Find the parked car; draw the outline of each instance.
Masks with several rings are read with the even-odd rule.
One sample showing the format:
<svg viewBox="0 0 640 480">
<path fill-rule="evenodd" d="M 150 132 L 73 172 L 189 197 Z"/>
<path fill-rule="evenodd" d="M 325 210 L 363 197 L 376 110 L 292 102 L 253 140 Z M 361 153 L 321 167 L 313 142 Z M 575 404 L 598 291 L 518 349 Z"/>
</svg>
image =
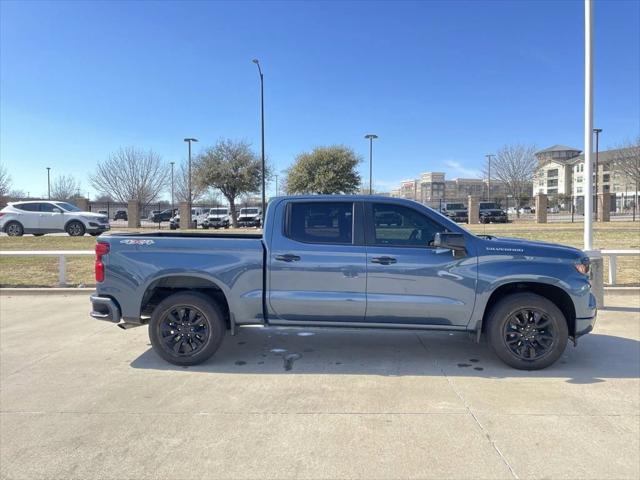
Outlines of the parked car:
<svg viewBox="0 0 640 480">
<path fill-rule="evenodd" d="M 108 217 L 108 211 L 106 210 L 98 210 L 97 214 L 103 215 Z"/>
<path fill-rule="evenodd" d="M 118 220 L 122 220 L 127 221 L 128 219 L 128 215 L 126 210 L 117 210 L 113 218 L 114 221 Z"/>
<path fill-rule="evenodd" d="M 164 209 L 166 210 L 159 211 L 155 211 L 155 213 L 150 217 L 150 221 L 157 223 L 170 221 L 173 215 L 173 211 L 170 209 Z"/>
<path fill-rule="evenodd" d="M 215 229 L 222 228 L 229 228 L 231 222 L 231 218 L 229 213 L 229 209 L 225 207 L 217 207 L 209 209 L 208 215 L 207 219 L 203 222 L 202 227 L 206 229 L 211 228 Z"/>
<path fill-rule="evenodd" d="M 96 246 L 95 272 L 97 287 L 91 298 L 93 318 L 117 323 L 124 329 L 147 324 L 152 347 L 164 359 L 177 365 L 195 365 L 214 355 L 227 332 L 246 325 L 335 328 L 358 327 L 471 332 L 478 342 L 484 333 L 492 350 L 501 360 L 515 368 L 533 370 L 551 366 L 563 353 L 569 339 L 574 341 L 592 330 L 596 319 L 596 302 L 590 286 L 588 256 L 577 248 L 510 238 L 475 235 L 430 208 L 404 199 L 370 196 L 292 196 L 272 199 L 268 208 L 263 235 L 244 233 L 218 234 L 164 232 L 148 233 L 114 233 L 100 237 Z M 373 220 L 379 212 L 392 212 L 402 218 L 401 226 L 376 225 Z M 319 214 L 331 217 L 331 227 L 310 225 L 308 219 Z"/>
<path fill-rule="evenodd" d="M 533 207 L 528 206 L 524 206 L 520 208 L 520 214 L 535 214 L 535 208 Z"/>
<path fill-rule="evenodd" d="M 455 222 L 468 223 L 468 210 L 463 203 L 444 203 L 442 209 L 441 213 L 443 214 Z"/>
<path fill-rule="evenodd" d="M 98 213 L 86 212 L 71 204 L 59 201 L 25 201 L 23 202 L 11 202 L 0 211 L 0 230 L 11 236 L 20 236 L 31 233 L 37 236 L 49 233 L 66 232 L 71 236 L 82 236 L 86 233 L 96 236 L 110 229 L 108 217 Z"/>
<path fill-rule="evenodd" d="M 560 210 L 558 206 L 551 206 L 547 208 L 547 212 L 553 214 L 557 214 L 561 211 Z"/>
<path fill-rule="evenodd" d="M 261 227 L 261 209 L 256 207 L 247 207 L 245 208 L 241 208 L 239 214 L 238 218 L 237 223 L 239 227 Z"/>
<path fill-rule="evenodd" d="M 206 220 L 208 215 L 209 209 L 204 209 L 200 207 L 193 207 L 191 210 L 192 222 L 195 222 L 195 228 L 202 225 Z M 170 229 L 175 229 L 180 228 L 180 213 L 178 212 L 174 217 L 170 218 Z"/>
<path fill-rule="evenodd" d="M 507 223 L 508 219 L 507 212 L 504 210 L 497 204 L 493 202 L 479 202 L 479 219 L 480 223 Z"/>
</svg>

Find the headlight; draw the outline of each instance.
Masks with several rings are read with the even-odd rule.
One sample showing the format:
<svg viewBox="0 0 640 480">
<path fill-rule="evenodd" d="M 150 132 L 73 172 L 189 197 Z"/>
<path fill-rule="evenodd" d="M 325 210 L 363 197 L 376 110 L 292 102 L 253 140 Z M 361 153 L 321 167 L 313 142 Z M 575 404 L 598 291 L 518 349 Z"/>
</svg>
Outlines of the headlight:
<svg viewBox="0 0 640 480">
<path fill-rule="evenodd" d="M 575 264 L 575 267 L 578 272 L 584 275 L 588 275 L 589 274 L 590 266 L 590 259 L 587 257 L 585 257 L 581 259 L 579 263 Z"/>
</svg>

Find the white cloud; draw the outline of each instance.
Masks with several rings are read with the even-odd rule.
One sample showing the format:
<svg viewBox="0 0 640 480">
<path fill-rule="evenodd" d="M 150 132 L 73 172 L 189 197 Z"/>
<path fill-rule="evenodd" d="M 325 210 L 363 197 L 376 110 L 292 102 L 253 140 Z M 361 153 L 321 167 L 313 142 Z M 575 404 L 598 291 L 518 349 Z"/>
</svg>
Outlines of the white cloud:
<svg viewBox="0 0 640 480">
<path fill-rule="evenodd" d="M 451 179 L 456 177 L 475 178 L 482 178 L 482 172 L 479 170 L 463 166 L 460 162 L 452 160 L 448 160 L 444 162 L 444 163 L 447 168 L 446 172 L 447 178 Z"/>
</svg>

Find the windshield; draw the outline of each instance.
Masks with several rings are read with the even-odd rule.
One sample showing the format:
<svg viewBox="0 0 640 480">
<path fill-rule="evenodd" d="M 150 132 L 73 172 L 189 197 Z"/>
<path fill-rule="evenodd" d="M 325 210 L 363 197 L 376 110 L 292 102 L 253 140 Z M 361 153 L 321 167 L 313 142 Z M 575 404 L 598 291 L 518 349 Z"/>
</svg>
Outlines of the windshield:
<svg viewBox="0 0 640 480">
<path fill-rule="evenodd" d="M 460 210 L 465 208 L 463 203 L 453 203 L 451 204 L 446 204 L 446 209 L 453 210 Z"/>
<path fill-rule="evenodd" d="M 66 211 L 73 212 L 77 212 L 82 211 L 81 209 L 73 205 L 66 202 L 57 202 L 54 204 Z"/>
<path fill-rule="evenodd" d="M 498 209 L 499 207 L 496 203 L 488 202 L 480 202 L 480 208 L 485 209 Z"/>
<path fill-rule="evenodd" d="M 257 214 L 259 210 L 256 208 L 244 208 L 239 212 L 242 214 L 250 215 Z"/>
<path fill-rule="evenodd" d="M 226 208 L 213 208 L 211 209 L 210 210 L 210 215 L 218 215 L 218 216 L 222 215 L 226 215 L 228 211 Z"/>
</svg>

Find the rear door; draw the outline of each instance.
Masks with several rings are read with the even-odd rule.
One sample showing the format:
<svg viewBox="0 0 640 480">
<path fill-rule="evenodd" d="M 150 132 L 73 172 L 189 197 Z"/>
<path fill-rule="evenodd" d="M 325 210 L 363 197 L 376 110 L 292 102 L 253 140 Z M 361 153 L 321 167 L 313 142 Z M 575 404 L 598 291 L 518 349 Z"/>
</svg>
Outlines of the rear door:
<svg viewBox="0 0 640 480">
<path fill-rule="evenodd" d="M 435 233 L 446 231 L 446 227 L 417 208 L 391 203 L 367 203 L 365 208 L 367 256 L 367 298 L 366 321 L 373 323 L 419 324 L 423 325 L 467 326 L 475 301 L 476 277 L 475 257 L 468 256 L 454 257 L 451 250 L 432 247 Z"/>
<path fill-rule="evenodd" d="M 282 226 L 273 230 L 271 245 L 268 255 L 268 300 L 272 315 L 282 321 L 305 322 L 360 322 L 364 320 L 366 304 L 366 255 L 363 243 L 362 206 L 360 202 L 344 201 L 310 200 L 289 201 L 283 208 L 277 210 L 274 219 L 274 225 Z"/>
</svg>

